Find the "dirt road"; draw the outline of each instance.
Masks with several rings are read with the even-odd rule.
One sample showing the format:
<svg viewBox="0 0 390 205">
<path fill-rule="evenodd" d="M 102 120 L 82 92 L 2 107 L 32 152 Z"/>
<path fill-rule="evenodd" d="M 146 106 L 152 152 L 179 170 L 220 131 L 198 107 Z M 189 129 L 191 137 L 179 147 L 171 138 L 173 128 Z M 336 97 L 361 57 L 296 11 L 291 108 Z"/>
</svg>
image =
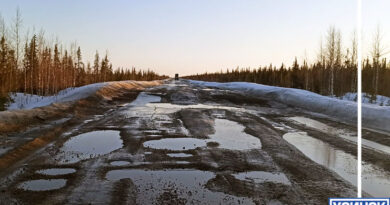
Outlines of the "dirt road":
<svg viewBox="0 0 390 205">
<path fill-rule="evenodd" d="M 140 90 L 127 90 L 110 100 L 101 100 L 80 111 L 84 114 L 68 113 L 41 122 L 28 129 L 3 135 L 7 143 L 2 143 L 0 160 L 16 159 L 2 169 L 0 183 L 0 203 L 5 204 L 19 203 L 24 204 L 208 204 L 326 204 L 329 197 L 356 197 L 356 143 L 356 128 L 316 114 L 252 96 L 230 90 L 215 89 L 193 85 L 186 81 L 167 81 L 162 85 Z M 367 179 L 363 180 L 365 195 L 380 196 L 390 194 L 390 160 L 386 151 L 390 143 L 383 140 L 387 135 L 365 130 L 365 137 L 368 142 L 382 144 L 378 149 L 367 144 L 364 148 L 364 173 Z M 40 149 L 29 149 L 34 145 Z"/>
</svg>

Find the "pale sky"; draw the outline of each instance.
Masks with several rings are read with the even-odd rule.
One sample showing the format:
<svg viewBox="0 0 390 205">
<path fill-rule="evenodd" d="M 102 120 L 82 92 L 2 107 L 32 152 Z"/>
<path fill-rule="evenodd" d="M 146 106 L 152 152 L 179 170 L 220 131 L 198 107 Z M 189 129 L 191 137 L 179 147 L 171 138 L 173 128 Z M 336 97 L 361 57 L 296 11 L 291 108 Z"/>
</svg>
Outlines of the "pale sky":
<svg viewBox="0 0 390 205">
<path fill-rule="evenodd" d="M 178 72 L 182 75 L 216 71 L 227 68 L 244 67 L 256 68 L 261 65 L 275 64 L 279 66 L 283 62 L 289 66 L 296 55 L 300 59 L 307 58 L 312 61 L 317 54 L 321 36 L 324 36 L 329 26 L 333 25 L 341 30 L 347 46 L 356 26 L 356 0 L 167 0 L 117 0 L 113 1 L 97 0 L 69 0 L 65 1 L 41 0 L 0 0 L 0 13 L 9 24 L 18 5 L 21 10 L 25 28 L 34 26 L 36 30 L 43 28 L 48 37 L 56 36 L 67 45 L 75 41 L 81 46 L 84 60 L 93 61 L 94 50 L 99 50 L 102 56 L 107 49 L 114 67 L 134 67 L 142 69 L 151 69 L 160 73 L 171 75 Z M 376 25 L 380 23 L 384 31 L 388 35 L 390 1 L 382 0 L 364 0 L 363 25 L 372 33 Z"/>
<path fill-rule="evenodd" d="M 370 53 L 371 45 L 373 41 L 373 36 L 377 29 L 378 25 L 379 25 L 382 34 L 383 40 L 382 39 L 383 46 L 387 52 L 390 51 L 390 0 L 363 0 L 362 8 L 362 15 L 363 37 L 363 57 L 367 57 Z M 390 57 L 388 53 L 385 57 Z"/>
</svg>

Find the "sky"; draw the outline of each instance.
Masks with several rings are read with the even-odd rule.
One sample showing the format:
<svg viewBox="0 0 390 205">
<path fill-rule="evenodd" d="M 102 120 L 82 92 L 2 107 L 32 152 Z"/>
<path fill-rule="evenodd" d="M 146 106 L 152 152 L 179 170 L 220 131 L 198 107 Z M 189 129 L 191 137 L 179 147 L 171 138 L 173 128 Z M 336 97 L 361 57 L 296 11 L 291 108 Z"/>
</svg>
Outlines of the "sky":
<svg viewBox="0 0 390 205">
<path fill-rule="evenodd" d="M 349 46 L 353 31 L 356 27 L 356 0 L 228 0 L 118 0 L 114 1 L 96 0 L 70 0 L 64 1 L 42 0 L 0 0 L 0 12 L 6 22 L 10 23 L 18 6 L 22 13 L 24 29 L 33 28 L 37 31 L 43 28 L 47 37 L 53 39 L 57 38 L 66 45 L 76 41 L 82 50 L 84 60 L 91 61 L 96 50 L 102 55 L 107 51 L 114 67 L 135 67 L 141 69 L 151 69 L 161 74 L 172 75 L 176 73 L 183 75 L 217 71 L 228 68 L 245 67 L 255 68 L 272 63 L 279 66 L 282 62 L 290 66 L 295 56 L 300 60 L 307 59 L 312 62 L 317 55 L 321 37 L 324 38 L 328 29 L 332 25 L 341 30 L 345 46 Z M 386 11 L 390 6 L 390 1 L 382 0 L 363 0 L 363 25 L 369 32 L 363 34 L 368 40 L 378 22 L 387 34 L 390 27 Z"/>
</svg>

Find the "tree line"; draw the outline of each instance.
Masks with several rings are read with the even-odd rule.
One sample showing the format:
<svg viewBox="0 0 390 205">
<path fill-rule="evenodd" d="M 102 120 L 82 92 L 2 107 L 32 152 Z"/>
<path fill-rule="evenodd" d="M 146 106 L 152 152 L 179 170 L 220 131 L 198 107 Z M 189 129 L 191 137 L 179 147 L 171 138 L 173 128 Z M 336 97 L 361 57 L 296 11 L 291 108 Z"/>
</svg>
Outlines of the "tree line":
<svg viewBox="0 0 390 205">
<path fill-rule="evenodd" d="M 150 70 L 145 71 L 141 70 L 122 68 L 114 69 L 106 53 L 102 58 L 96 50 L 96 52 L 93 64 L 83 62 L 81 49 L 76 43 L 72 43 L 68 50 L 65 46 L 59 43 L 51 43 L 46 39 L 43 31 L 30 35 L 27 33 L 22 42 L 21 33 L 22 19 L 19 9 L 17 9 L 15 18 L 10 27 L 7 27 L 0 15 L 0 105 L 9 99 L 9 94 L 13 92 L 20 92 L 45 96 L 46 95 L 52 95 L 63 89 L 71 87 L 75 87 L 98 82 L 125 80 L 153 80 L 166 78 L 166 76 L 161 76 Z"/>
<path fill-rule="evenodd" d="M 349 92 L 357 92 L 357 40 L 354 34 L 350 46 L 344 47 L 342 43 L 341 32 L 332 26 L 327 32 L 325 40 L 321 42 L 317 58 L 314 63 L 309 64 L 305 59 L 300 63 L 295 59 L 292 65 L 288 66 L 282 64 L 279 68 L 271 64 L 268 66 L 262 66 L 256 69 L 244 68 L 228 69 L 224 71 L 186 76 L 185 78 L 197 80 L 224 82 L 240 81 L 258 83 L 268 85 L 302 89 L 308 90 L 322 95 L 333 96 L 341 96 Z M 372 47 L 370 51 L 370 55 L 365 58 L 362 63 L 362 90 L 369 95 L 372 101 L 376 100 L 377 95 L 390 96 L 390 66 L 386 58 L 382 58 L 386 53 L 382 41 L 382 34 L 378 28 L 373 39 Z"/>
</svg>

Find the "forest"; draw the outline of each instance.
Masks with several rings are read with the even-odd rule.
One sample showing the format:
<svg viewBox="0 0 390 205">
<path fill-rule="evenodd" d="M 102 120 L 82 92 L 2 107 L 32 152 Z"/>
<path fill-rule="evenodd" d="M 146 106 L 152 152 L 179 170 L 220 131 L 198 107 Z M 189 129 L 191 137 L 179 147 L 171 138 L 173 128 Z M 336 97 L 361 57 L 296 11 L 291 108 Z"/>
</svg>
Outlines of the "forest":
<svg viewBox="0 0 390 205">
<path fill-rule="evenodd" d="M 47 40 L 44 31 L 22 34 L 22 17 L 18 8 L 15 17 L 8 27 L 0 15 L 0 110 L 4 109 L 3 105 L 10 100 L 10 93 L 19 92 L 44 96 L 53 95 L 66 88 L 80 86 L 98 82 L 128 80 L 154 80 L 167 78 L 167 76 L 160 75 L 150 70 L 138 70 L 134 68 L 113 68 L 107 53 L 101 56 L 97 50 L 92 63 L 83 61 L 81 48 L 76 43 L 66 46 L 60 43 Z M 308 63 L 306 59 L 299 63 L 296 57 L 293 64 L 276 66 L 272 64 L 254 69 L 244 68 L 227 69 L 223 71 L 184 76 L 189 79 L 220 82 L 241 81 L 258 83 L 268 85 L 302 89 L 308 90 L 322 95 L 333 96 L 341 96 L 349 92 L 357 92 L 357 40 L 354 34 L 350 43 L 343 43 L 341 32 L 332 25 L 326 33 L 325 39 L 320 42 L 317 58 L 314 63 Z M 363 59 L 362 82 L 363 92 L 367 93 L 372 101 L 376 100 L 376 95 L 390 96 L 390 66 L 385 56 L 386 52 L 382 40 L 382 34 L 379 27 L 372 39 L 369 54 Z"/>
<path fill-rule="evenodd" d="M 76 43 L 72 43 L 69 49 L 64 45 L 57 42 L 53 43 L 45 38 L 44 30 L 37 33 L 21 35 L 22 21 L 21 13 L 18 8 L 13 22 L 8 27 L 0 15 L 0 110 L 4 109 L 3 105 L 10 100 L 10 93 L 19 92 L 44 96 L 53 95 L 66 88 L 72 87 L 76 87 L 99 82 L 127 80 L 154 80 L 166 78 L 168 76 L 161 76 L 150 70 L 138 70 L 134 68 L 129 69 L 125 68 L 120 68 L 114 69 L 108 57 L 107 53 L 101 57 L 97 50 L 95 56 L 93 63 L 83 62 L 81 49 Z"/>
<path fill-rule="evenodd" d="M 355 34 L 353 37 L 349 47 L 343 47 L 341 32 L 334 27 L 332 25 L 327 32 L 325 42 L 321 41 L 316 61 L 310 64 L 305 60 L 300 63 L 295 59 L 292 65 L 288 66 L 283 64 L 278 67 L 272 65 L 256 68 L 258 69 L 242 68 L 228 69 L 224 71 L 186 76 L 185 78 L 197 80 L 223 82 L 240 81 L 258 83 L 268 85 L 302 89 L 308 90 L 322 95 L 333 96 L 341 96 L 349 92 L 357 92 L 357 40 Z M 375 101 L 377 95 L 390 96 L 390 66 L 386 58 L 382 57 L 386 54 L 382 39 L 382 34 L 379 26 L 372 39 L 372 44 L 368 56 L 363 59 L 362 66 L 362 90 L 370 96 L 370 100 Z"/>
</svg>

